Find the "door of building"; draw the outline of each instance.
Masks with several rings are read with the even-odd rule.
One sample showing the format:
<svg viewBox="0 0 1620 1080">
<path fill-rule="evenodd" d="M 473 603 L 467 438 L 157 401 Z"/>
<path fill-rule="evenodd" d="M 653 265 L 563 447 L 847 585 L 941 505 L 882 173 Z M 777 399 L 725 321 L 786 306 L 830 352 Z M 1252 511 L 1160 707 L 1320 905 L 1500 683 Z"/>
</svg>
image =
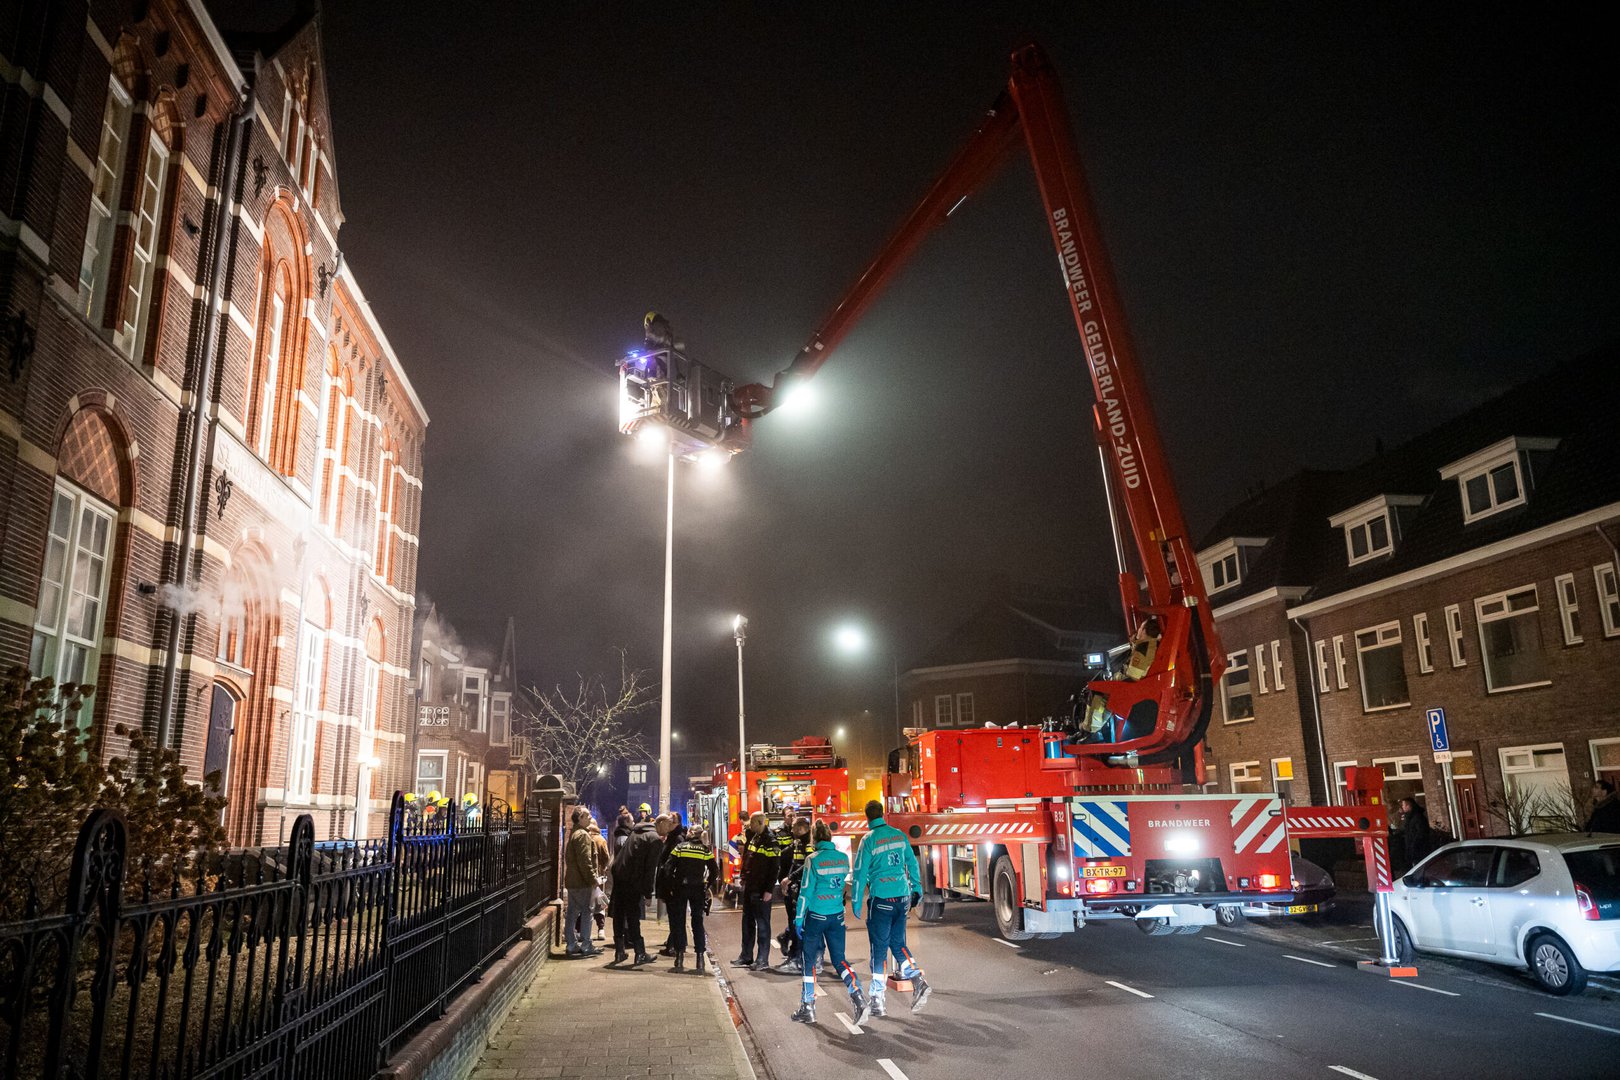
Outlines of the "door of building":
<svg viewBox="0 0 1620 1080">
<path fill-rule="evenodd" d="M 220 790 L 224 791 L 230 759 L 231 740 L 234 730 L 234 721 L 237 699 L 223 686 L 216 683 L 213 689 L 205 749 L 203 772 L 205 776 L 216 771 L 220 773 Z"/>
<path fill-rule="evenodd" d="M 1453 784 L 1459 818 L 1463 832 L 1461 839 L 1478 839 L 1486 836 L 1484 816 L 1482 808 L 1483 798 L 1483 790 L 1479 780 L 1475 777 L 1453 778 Z"/>
</svg>

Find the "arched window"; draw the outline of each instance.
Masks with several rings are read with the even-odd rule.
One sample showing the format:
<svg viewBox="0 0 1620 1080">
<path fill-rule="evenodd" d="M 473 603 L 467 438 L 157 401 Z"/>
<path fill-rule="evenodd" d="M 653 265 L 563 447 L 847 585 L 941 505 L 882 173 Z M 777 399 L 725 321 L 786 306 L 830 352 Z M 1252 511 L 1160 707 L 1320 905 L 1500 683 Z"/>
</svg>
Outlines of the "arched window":
<svg viewBox="0 0 1620 1080">
<path fill-rule="evenodd" d="M 362 735 L 373 735 L 379 726 L 382 695 L 383 665 L 385 661 L 385 634 L 381 620 L 373 618 L 366 637 L 363 694 L 360 722 Z"/>
<path fill-rule="evenodd" d="M 330 601 L 323 583 L 316 581 L 306 599 L 297 650 L 294 686 L 293 719 L 289 755 L 287 790 L 289 798 L 306 799 L 314 791 L 316 752 L 321 712 L 324 704 L 327 663 L 328 631 L 331 624 Z"/>
<path fill-rule="evenodd" d="M 113 244 L 115 214 L 120 202 L 127 141 L 133 109 L 133 101 L 128 85 L 119 78 L 116 70 L 109 78 L 108 92 L 104 106 L 79 277 L 79 306 L 82 313 L 98 326 L 103 322 Z M 120 49 L 132 48 L 132 42 L 120 42 Z"/>
<path fill-rule="evenodd" d="M 82 409 L 69 420 L 58 455 L 59 473 L 53 491 L 31 648 L 30 667 L 33 673 L 61 684 L 95 685 L 99 679 L 102 639 L 111 589 L 118 508 L 126 499 L 122 459 L 118 443 L 103 416 L 92 409 Z M 78 720 L 88 728 L 95 705 L 94 697 L 86 702 Z"/>
<path fill-rule="evenodd" d="M 246 421 L 248 442 L 277 472 L 291 476 L 296 470 L 299 407 L 298 394 L 304 387 L 304 350 L 307 338 L 304 313 L 309 289 L 303 232 L 296 216 L 284 200 L 274 204 L 265 219 L 263 255 L 260 267 L 257 328 Z"/>
<path fill-rule="evenodd" d="M 374 566 L 376 574 L 384 580 L 388 580 L 388 555 L 390 544 L 395 492 L 396 463 L 398 455 L 397 446 L 391 433 L 384 433 L 377 482 L 376 504 L 377 508 L 377 528 L 374 553 Z"/>
<path fill-rule="evenodd" d="M 343 483 L 342 470 L 348 459 L 350 399 L 353 393 L 351 376 L 341 363 L 335 349 L 328 348 L 326 412 L 321 454 L 320 512 L 322 521 L 338 531 L 340 526 Z"/>
<path fill-rule="evenodd" d="M 172 92 L 166 89 L 148 112 L 148 129 L 141 153 L 139 174 L 135 177 L 129 207 L 131 214 L 130 257 L 125 277 L 120 325 L 114 342 L 132 359 L 143 362 L 146 355 L 159 246 L 164 237 L 164 202 L 171 151 L 179 129 Z"/>
</svg>

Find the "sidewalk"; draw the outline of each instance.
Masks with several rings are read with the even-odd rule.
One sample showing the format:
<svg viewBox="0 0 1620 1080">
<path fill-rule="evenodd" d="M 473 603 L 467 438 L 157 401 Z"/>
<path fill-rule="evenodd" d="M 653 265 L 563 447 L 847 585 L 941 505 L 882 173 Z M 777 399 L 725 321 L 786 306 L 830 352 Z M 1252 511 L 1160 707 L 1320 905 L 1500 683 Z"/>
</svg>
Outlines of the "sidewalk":
<svg viewBox="0 0 1620 1080">
<path fill-rule="evenodd" d="M 472 1080 L 620 1080 L 631 1077 L 659 1080 L 752 1080 L 754 1075 L 714 975 L 693 975 L 691 954 L 685 974 L 671 971 L 672 958 L 658 956 L 655 963 L 637 968 L 607 966 L 613 957 L 611 942 L 596 942 L 605 952 L 586 959 L 568 958 L 559 944 L 552 947 L 550 960 L 541 967 L 471 1073 Z M 651 949 L 666 936 L 665 923 L 645 919 L 643 931 Z"/>
</svg>

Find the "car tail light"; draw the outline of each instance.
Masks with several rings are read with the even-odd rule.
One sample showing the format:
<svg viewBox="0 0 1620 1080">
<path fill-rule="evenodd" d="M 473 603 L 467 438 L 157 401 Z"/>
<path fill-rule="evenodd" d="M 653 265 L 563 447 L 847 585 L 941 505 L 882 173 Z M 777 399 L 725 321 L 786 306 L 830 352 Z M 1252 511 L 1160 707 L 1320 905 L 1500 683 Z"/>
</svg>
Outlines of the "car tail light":
<svg viewBox="0 0 1620 1080">
<path fill-rule="evenodd" d="M 1115 888 L 1115 882 L 1110 879 L 1091 879 L 1086 882 L 1086 889 L 1088 893 L 1095 894 L 1103 894 L 1112 893 Z"/>
<path fill-rule="evenodd" d="M 1066 896 L 1070 895 L 1070 885 L 1066 880 L 1059 883 L 1058 889 L 1061 895 Z"/>
<path fill-rule="evenodd" d="M 1583 885 L 1577 882 L 1573 885 L 1579 911 L 1584 919 L 1590 921 L 1597 921 L 1601 918 L 1598 909 L 1589 890 Z"/>
<path fill-rule="evenodd" d="M 1258 875 L 1258 880 L 1259 888 L 1266 890 L 1279 888 L 1281 880 L 1279 875 L 1267 873 Z"/>
</svg>

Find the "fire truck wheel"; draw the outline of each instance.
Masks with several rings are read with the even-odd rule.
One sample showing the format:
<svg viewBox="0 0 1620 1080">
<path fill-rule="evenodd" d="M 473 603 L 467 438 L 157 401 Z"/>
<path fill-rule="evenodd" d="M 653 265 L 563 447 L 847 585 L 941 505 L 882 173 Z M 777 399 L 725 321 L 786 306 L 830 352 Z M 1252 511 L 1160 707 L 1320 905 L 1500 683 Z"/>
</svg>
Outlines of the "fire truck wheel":
<svg viewBox="0 0 1620 1080">
<path fill-rule="evenodd" d="M 1223 904 L 1216 907 L 1216 917 L 1219 924 L 1224 927 L 1230 928 L 1242 925 L 1247 921 L 1240 906 L 1235 904 Z"/>
<path fill-rule="evenodd" d="M 1166 936 L 1174 933 L 1176 928 L 1170 925 L 1167 919 L 1161 918 L 1154 918 L 1148 919 L 1138 918 L 1134 920 L 1138 929 L 1149 936 Z"/>
<path fill-rule="evenodd" d="M 1020 941 L 1027 940 L 1033 935 L 1023 929 L 1022 909 L 1018 901 L 1019 889 L 1011 859 L 1005 854 L 997 858 L 992 877 L 992 896 L 998 932 L 1007 941 Z"/>
<path fill-rule="evenodd" d="M 1176 926 L 1175 931 L 1178 935 L 1189 936 L 1200 934 L 1204 927 L 1200 924 Z"/>
</svg>

